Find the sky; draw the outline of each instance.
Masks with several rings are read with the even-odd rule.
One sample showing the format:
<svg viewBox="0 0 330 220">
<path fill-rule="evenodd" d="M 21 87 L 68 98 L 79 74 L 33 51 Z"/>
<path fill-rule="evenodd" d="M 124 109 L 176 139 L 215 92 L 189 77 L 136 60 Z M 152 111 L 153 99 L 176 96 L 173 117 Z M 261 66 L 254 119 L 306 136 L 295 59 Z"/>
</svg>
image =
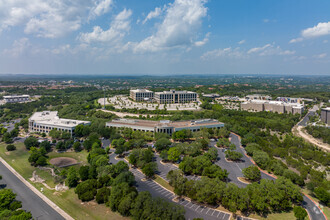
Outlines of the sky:
<svg viewBox="0 0 330 220">
<path fill-rule="evenodd" d="M 301 75 L 330 75 L 330 0 L 165 0 L 4 0 L 0 0 L 0 74 L 94 74 L 133 75 L 137 74 L 160 75 L 191 74 L 262 74 Z"/>
</svg>

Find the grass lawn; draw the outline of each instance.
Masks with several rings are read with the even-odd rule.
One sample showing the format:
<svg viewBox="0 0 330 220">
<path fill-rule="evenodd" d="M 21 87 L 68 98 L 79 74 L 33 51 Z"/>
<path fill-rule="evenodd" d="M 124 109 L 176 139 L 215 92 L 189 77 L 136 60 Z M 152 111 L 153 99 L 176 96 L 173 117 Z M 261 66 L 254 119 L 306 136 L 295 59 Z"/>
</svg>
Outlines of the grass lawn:
<svg viewBox="0 0 330 220">
<path fill-rule="evenodd" d="M 252 214 L 249 216 L 248 217 L 250 218 L 264 220 L 277 220 L 281 219 L 290 220 L 296 220 L 295 216 L 294 215 L 293 211 L 287 213 L 286 212 L 280 213 L 274 213 L 267 215 L 267 217 L 265 218 L 258 215 Z M 306 220 L 308 219 L 307 217 Z"/>
<path fill-rule="evenodd" d="M 81 202 L 78 198 L 73 189 L 63 192 L 57 192 L 54 190 L 50 190 L 45 187 L 39 183 L 33 183 L 28 179 L 31 177 L 34 170 L 38 170 L 37 172 L 41 177 L 46 179 L 46 183 L 51 187 L 55 186 L 50 183 L 52 179 L 51 175 L 45 171 L 41 171 L 30 165 L 28 161 L 29 154 L 25 147 L 23 143 L 16 143 L 15 145 L 17 149 L 13 151 L 8 154 L 5 148 L 7 145 L 3 143 L 0 143 L 0 156 L 27 180 L 39 190 L 42 188 L 44 189 L 43 193 L 52 201 L 66 212 L 75 219 L 116 219 L 123 220 L 130 219 L 121 216 L 120 214 L 112 212 L 109 208 L 104 205 L 99 205 L 94 201 L 86 203 Z M 60 153 L 53 152 L 49 153 L 49 158 L 61 157 L 65 156 L 74 158 L 87 164 L 87 152 L 83 151 L 78 153 L 73 152 L 65 153 Z"/>
<path fill-rule="evenodd" d="M 173 187 L 169 185 L 169 183 L 164 180 L 164 179 L 157 175 L 155 175 L 155 177 L 154 181 L 156 182 L 165 188 L 173 192 L 174 190 L 174 188 Z"/>
</svg>

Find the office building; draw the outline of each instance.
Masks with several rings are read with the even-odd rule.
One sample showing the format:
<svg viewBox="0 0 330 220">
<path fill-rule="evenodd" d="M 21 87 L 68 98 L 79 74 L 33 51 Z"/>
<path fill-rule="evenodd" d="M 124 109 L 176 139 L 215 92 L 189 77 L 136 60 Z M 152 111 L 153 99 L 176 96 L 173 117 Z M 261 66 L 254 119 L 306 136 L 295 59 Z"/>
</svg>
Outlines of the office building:
<svg viewBox="0 0 330 220">
<path fill-rule="evenodd" d="M 304 110 L 304 106 L 303 104 L 295 103 L 286 103 L 281 101 L 277 101 L 257 100 L 248 100 L 250 101 L 242 102 L 241 105 L 241 109 L 244 110 L 257 112 L 264 111 L 274 112 L 281 113 L 290 113 L 294 114 L 299 113 L 297 114 L 302 114 Z"/>
<path fill-rule="evenodd" d="M 149 90 L 143 89 L 137 89 L 135 90 L 130 90 L 130 98 L 133 100 L 138 102 L 143 101 L 152 101 L 154 96 L 154 92 Z"/>
<path fill-rule="evenodd" d="M 30 101 L 30 96 L 28 95 L 10 95 L 8 96 L 3 96 L 5 103 L 16 103 Z"/>
<path fill-rule="evenodd" d="M 170 135 L 177 131 L 183 130 L 187 129 L 193 132 L 200 131 L 201 128 L 219 128 L 224 127 L 224 123 L 219 122 L 218 120 L 212 119 L 205 119 L 189 121 L 181 121 L 173 122 L 168 120 L 158 121 L 143 120 L 131 119 L 124 119 L 115 119 L 110 122 L 107 122 L 106 125 L 107 127 L 122 128 L 130 128 L 135 131 L 137 130 L 147 132 L 145 131 L 153 132 L 157 132 L 166 133 Z"/>
<path fill-rule="evenodd" d="M 58 129 L 56 130 L 68 132 L 73 136 L 74 132 L 76 126 L 81 124 L 86 125 L 90 124 L 90 122 L 89 121 L 85 121 L 68 119 L 63 119 L 58 117 L 58 112 L 56 111 L 45 111 L 41 112 L 35 112 L 29 119 L 29 132 L 33 132 L 48 133 L 53 129 Z"/>
<path fill-rule="evenodd" d="M 322 108 L 321 111 L 321 121 L 327 124 L 330 124 L 330 107 L 326 107 L 328 108 Z"/>
<path fill-rule="evenodd" d="M 254 94 L 252 95 L 248 95 L 245 97 L 247 101 L 248 100 L 272 100 L 272 97 L 268 96 L 269 95 Z"/>
<path fill-rule="evenodd" d="M 276 101 L 281 101 L 287 103 L 302 103 L 302 99 L 300 98 L 283 97 L 282 97 L 278 97 L 277 96 Z"/>
<path fill-rule="evenodd" d="M 220 97 L 220 95 L 215 93 L 211 93 L 213 94 L 203 94 L 202 96 L 206 98 L 210 98 L 214 99 Z"/>
<path fill-rule="evenodd" d="M 154 98 L 157 103 L 163 104 L 167 103 L 168 104 L 177 103 L 181 103 L 196 102 L 197 100 L 197 93 L 189 91 L 181 91 L 169 90 L 171 91 L 155 92 Z"/>
</svg>

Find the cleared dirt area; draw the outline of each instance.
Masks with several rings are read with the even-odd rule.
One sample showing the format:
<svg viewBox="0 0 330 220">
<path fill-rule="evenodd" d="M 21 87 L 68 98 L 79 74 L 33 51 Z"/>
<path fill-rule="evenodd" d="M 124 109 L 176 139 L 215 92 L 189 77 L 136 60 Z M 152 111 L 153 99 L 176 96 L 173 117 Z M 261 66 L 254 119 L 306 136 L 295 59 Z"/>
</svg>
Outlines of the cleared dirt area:
<svg viewBox="0 0 330 220">
<path fill-rule="evenodd" d="M 293 128 L 293 131 L 296 130 L 296 132 L 292 132 L 299 136 L 303 138 L 307 141 L 326 151 L 330 152 L 330 146 L 328 144 L 324 143 L 320 140 L 316 139 L 312 136 L 308 134 L 304 131 L 303 126 L 298 126 L 295 128 Z"/>
<path fill-rule="evenodd" d="M 65 167 L 77 164 L 77 160 L 74 159 L 69 157 L 56 157 L 58 158 L 54 158 L 49 161 L 52 165 L 59 167 Z"/>
</svg>

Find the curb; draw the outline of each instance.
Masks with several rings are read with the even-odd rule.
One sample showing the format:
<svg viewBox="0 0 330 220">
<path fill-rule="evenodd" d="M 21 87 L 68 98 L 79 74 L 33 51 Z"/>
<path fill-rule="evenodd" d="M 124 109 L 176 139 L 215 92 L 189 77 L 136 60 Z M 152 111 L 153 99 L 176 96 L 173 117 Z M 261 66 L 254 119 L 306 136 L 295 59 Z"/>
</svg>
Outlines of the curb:
<svg viewBox="0 0 330 220">
<path fill-rule="evenodd" d="M 30 189 L 46 203 L 63 217 L 64 219 L 69 220 L 75 220 L 63 210 L 59 207 L 53 202 L 38 190 L 31 184 L 26 180 L 13 168 L 1 157 L 0 158 L 0 162 L 4 164 L 14 175 Z"/>
<path fill-rule="evenodd" d="M 260 171 L 267 175 L 272 177 L 276 179 L 277 179 L 277 176 L 270 174 L 266 171 L 262 170 L 259 166 L 258 167 L 255 162 L 251 157 L 244 153 L 250 160 L 253 164 L 257 166 Z M 317 204 L 317 203 L 306 194 L 302 192 L 302 194 L 303 194 L 314 203 L 317 208 L 318 206 L 318 208 L 322 213 L 325 219 L 328 220 L 327 216 L 325 215 L 323 211 Z M 232 134 L 236 135 L 239 139 L 240 141 L 241 139 L 241 138 L 238 134 L 231 132 Z M 307 212 L 310 220 L 311 220 L 310 214 L 309 213 L 307 209 L 305 209 Z M 242 145 L 239 146 L 243 149 Z"/>
</svg>

